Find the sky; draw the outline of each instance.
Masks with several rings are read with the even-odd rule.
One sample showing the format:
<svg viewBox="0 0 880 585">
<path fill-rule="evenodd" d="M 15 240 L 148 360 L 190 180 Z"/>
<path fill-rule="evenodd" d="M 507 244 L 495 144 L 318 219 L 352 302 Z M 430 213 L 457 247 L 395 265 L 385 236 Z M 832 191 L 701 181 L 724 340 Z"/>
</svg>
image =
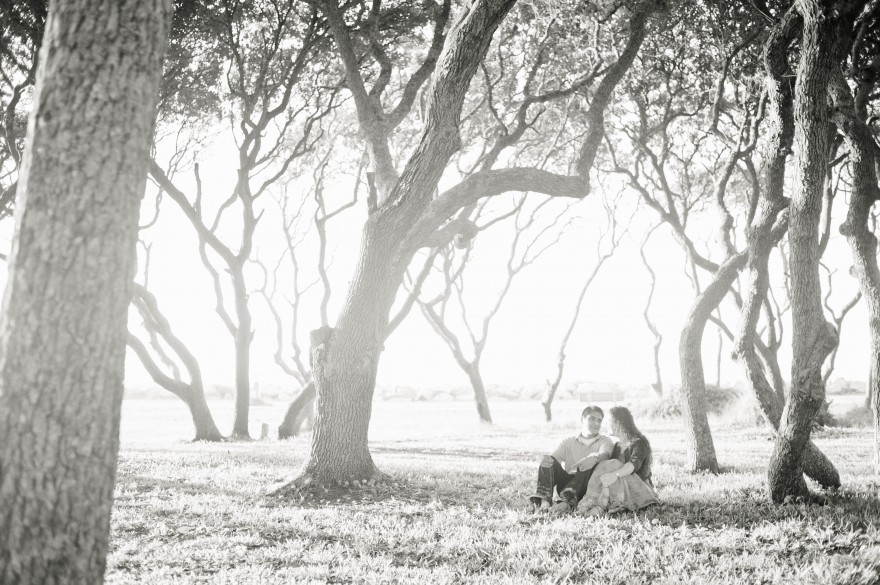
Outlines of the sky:
<svg viewBox="0 0 880 585">
<path fill-rule="evenodd" d="M 653 382 L 653 338 L 641 316 L 649 293 L 649 277 L 638 255 L 639 243 L 656 218 L 651 211 L 637 207 L 636 194 L 625 190 L 613 197 L 597 190 L 567 210 L 572 223 L 560 241 L 518 275 L 492 323 L 481 365 L 485 385 L 510 388 L 539 387 L 555 374 L 560 342 L 570 321 L 583 281 L 595 265 L 597 240 L 606 221 L 602 200 L 612 200 L 617 218 L 630 229 L 588 290 L 579 319 L 568 345 L 563 387 L 585 382 L 640 388 Z M 206 385 L 233 386 L 234 357 L 232 340 L 214 311 L 215 301 L 210 277 L 199 260 L 194 232 L 177 206 L 167 196 L 161 204 L 158 222 L 142 234 L 152 244 L 150 287 L 175 331 L 199 360 Z M 418 388 L 467 387 L 468 379 L 418 310 L 414 309 L 385 345 L 377 381 L 378 387 L 408 386 Z M 684 255 L 667 227 L 661 227 L 652 236 L 646 253 L 658 278 L 650 314 L 663 335 L 660 364 L 664 385 L 676 385 L 679 380 L 677 347 L 681 328 L 696 295 L 684 273 Z M 509 219 L 478 234 L 466 272 L 466 297 L 470 319 L 478 324 L 487 307 L 494 302 L 503 283 L 506 258 L 513 233 Z M 333 288 L 329 309 L 331 326 L 344 300 L 359 249 L 360 232 L 366 213 L 364 202 L 334 218 L 328 227 L 329 273 Z M 275 326 L 260 295 L 250 295 L 255 334 L 251 355 L 253 382 L 263 387 L 297 386 L 274 362 Z M 865 380 L 869 343 L 866 311 L 861 303 L 847 316 L 833 378 Z M 833 226 L 825 263 L 836 270 L 830 303 L 837 310 L 856 293 L 856 282 L 847 272 L 851 263 L 848 244 Z M 206 202 L 221 200 L 230 192 L 236 166 L 220 150 L 204 152 L 202 168 Z M 280 211 L 267 194 L 254 255 L 272 267 L 283 248 Z M 307 356 L 309 330 L 320 325 L 318 314 L 319 291 L 315 286 L 304 300 L 300 341 Z M 703 358 L 707 382 L 716 382 L 719 330 L 710 323 L 704 335 Z M 299 248 L 303 284 L 315 279 L 316 236 L 310 233 Z M 742 369 L 729 358 L 730 343 L 723 339 L 720 380 L 729 386 L 743 382 Z M 126 383 L 135 386 L 153 385 L 151 379 L 130 350 L 126 362 Z M 326 187 L 329 210 L 351 198 L 351 185 L 339 182 Z M 516 195 L 498 196 L 488 207 L 487 218 L 511 210 Z M 717 219 L 710 212 L 696 222 L 696 240 L 710 238 Z M 779 358 L 786 377 L 790 367 L 790 326 L 785 322 L 786 339 Z M 11 248 L 12 221 L 0 225 L 0 252 Z M 145 218 L 153 215 L 155 188 L 148 185 L 141 215 Z M 726 323 L 735 330 L 739 315 L 728 299 L 723 309 Z M 569 201 L 553 201 L 545 207 L 545 217 L 553 218 Z M 306 196 L 307 185 L 292 183 L 288 191 L 295 196 Z M 254 265 L 247 271 L 253 286 L 263 279 Z M 184 190 L 191 189 L 191 174 L 185 174 L 177 181 Z M 844 205 L 838 204 L 832 226 L 841 224 Z M 234 225 L 220 228 L 225 238 L 235 240 Z M 780 299 L 785 294 L 777 277 L 774 287 Z M 129 321 L 133 331 L 141 330 L 136 315 Z M 544 196 L 530 195 L 528 205 L 536 205 Z M 0 267 L 0 287 L 5 283 L 5 271 Z M 278 285 L 289 292 L 288 278 Z M 775 275 L 782 273 L 776 258 Z"/>
<path fill-rule="evenodd" d="M 558 244 L 518 275 L 492 324 L 481 366 L 485 384 L 515 388 L 540 386 L 555 373 L 559 344 L 570 320 L 581 285 L 594 264 L 597 238 L 604 221 L 603 193 L 596 191 L 567 212 L 576 219 Z M 655 218 L 649 210 L 633 211 L 637 203 L 633 191 L 623 191 L 615 201 L 617 216 L 630 227 L 613 257 L 605 263 L 589 291 L 568 348 L 563 387 L 582 382 L 643 387 L 653 382 L 653 339 L 641 316 L 649 290 L 649 278 L 638 256 L 638 244 Z M 157 224 L 143 234 L 152 242 L 150 286 L 175 330 L 199 359 L 206 384 L 233 386 L 233 342 L 216 315 L 210 278 L 198 259 L 194 232 L 175 204 L 165 198 Z M 378 386 L 444 387 L 468 385 L 467 377 L 417 309 L 413 311 L 387 342 L 379 365 Z M 650 314 L 664 337 L 661 353 L 661 371 L 666 385 L 678 384 L 678 338 L 695 293 L 684 273 L 684 255 L 667 228 L 662 227 L 652 236 L 647 253 L 658 279 Z M 499 223 L 478 236 L 466 271 L 468 311 L 477 321 L 499 292 L 512 233 L 510 221 Z M 331 326 L 341 306 L 358 252 L 361 226 L 367 212 L 362 201 L 329 224 L 330 277 L 333 285 L 329 314 Z M 251 356 L 253 381 L 264 387 L 295 384 L 273 361 L 275 328 L 262 298 L 251 294 L 255 333 Z M 868 343 L 865 311 L 860 305 L 848 315 L 834 375 L 861 381 L 867 369 Z M 827 260 L 837 268 L 831 305 L 841 307 L 857 289 L 854 280 L 846 273 L 850 263 L 847 242 L 833 229 Z M 282 248 L 280 211 L 267 195 L 255 256 L 273 266 Z M 201 166 L 206 196 L 218 201 L 228 194 L 236 167 L 222 163 L 222 156 L 207 151 L 204 158 L 215 163 Z M 708 383 L 717 378 L 718 331 L 709 323 L 704 336 L 704 367 Z M 318 326 L 318 287 L 309 292 L 302 315 L 301 344 L 307 353 L 308 330 Z M 720 380 L 729 386 L 742 380 L 741 368 L 729 359 L 730 344 L 723 340 Z M 304 284 L 314 279 L 315 237 L 312 233 L 300 247 Z M 133 385 L 151 385 L 151 381 L 132 353 L 126 363 L 126 382 Z M 350 185 L 327 184 L 328 208 L 351 198 Z M 716 223 L 710 212 L 696 223 L 698 238 L 709 238 Z M 504 195 L 493 201 L 489 217 L 510 210 L 514 195 Z M 725 321 L 735 330 L 739 315 L 729 303 L 724 308 Z M 149 187 L 143 210 L 144 216 L 152 214 L 154 190 Z M 788 373 L 790 334 L 781 354 L 783 372 Z M 568 202 L 555 201 L 544 208 L 550 218 Z M 305 192 L 305 184 L 290 184 L 290 193 Z M 249 272 L 255 283 L 263 279 L 254 266 Z M 186 174 L 178 179 L 185 191 L 191 182 Z M 230 228 L 224 236 L 234 238 L 235 230 Z M 531 194 L 530 203 L 543 197 Z"/>
</svg>

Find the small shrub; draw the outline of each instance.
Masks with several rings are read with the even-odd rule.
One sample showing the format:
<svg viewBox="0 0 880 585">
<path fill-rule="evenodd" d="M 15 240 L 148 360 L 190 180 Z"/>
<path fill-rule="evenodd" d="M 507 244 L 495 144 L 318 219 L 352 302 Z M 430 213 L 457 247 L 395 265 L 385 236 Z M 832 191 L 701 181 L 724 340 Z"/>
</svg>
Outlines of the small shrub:
<svg viewBox="0 0 880 585">
<path fill-rule="evenodd" d="M 873 416 L 871 409 L 862 404 L 854 407 L 838 418 L 837 422 L 838 426 L 856 428 L 863 428 L 872 426 Z"/>
<path fill-rule="evenodd" d="M 675 388 L 661 398 L 637 403 L 632 410 L 634 415 L 638 418 L 646 418 L 660 420 L 679 418 L 681 414 L 681 403 L 680 388 Z M 722 414 L 741 399 L 741 394 L 737 389 L 726 387 L 718 387 L 714 385 L 706 385 L 706 394 L 708 413 L 717 415 Z"/>
</svg>

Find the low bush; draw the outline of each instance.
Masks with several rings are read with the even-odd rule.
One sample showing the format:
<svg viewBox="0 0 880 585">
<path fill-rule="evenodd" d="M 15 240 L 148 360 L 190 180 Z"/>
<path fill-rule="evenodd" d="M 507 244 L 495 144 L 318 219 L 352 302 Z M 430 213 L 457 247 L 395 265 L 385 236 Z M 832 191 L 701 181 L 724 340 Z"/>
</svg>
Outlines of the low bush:
<svg viewBox="0 0 880 585">
<path fill-rule="evenodd" d="M 636 403 L 633 407 L 632 411 L 636 419 L 646 418 L 654 420 L 666 420 L 682 417 L 680 388 L 676 387 L 661 398 Z M 741 392 L 733 388 L 713 385 L 706 385 L 708 413 L 718 415 L 727 412 L 730 408 L 741 400 Z"/>
<path fill-rule="evenodd" d="M 849 410 L 838 419 L 838 426 L 854 428 L 862 428 L 871 426 L 873 417 L 871 409 L 862 404 Z"/>
</svg>

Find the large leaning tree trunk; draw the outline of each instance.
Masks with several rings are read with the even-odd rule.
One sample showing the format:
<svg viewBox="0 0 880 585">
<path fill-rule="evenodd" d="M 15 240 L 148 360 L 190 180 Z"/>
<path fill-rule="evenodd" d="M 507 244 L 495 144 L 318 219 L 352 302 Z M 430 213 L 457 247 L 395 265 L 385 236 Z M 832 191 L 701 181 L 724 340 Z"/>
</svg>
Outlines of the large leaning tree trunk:
<svg viewBox="0 0 880 585">
<path fill-rule="evenodd" d="M 46 27 L 16 211 L 16 227 L 0 329 L 0 583 L 93 584 L 103 582 L 118 448 L 128 305 L 135 266 L 139 205 L 143 194 L 164 49 L 170 24 L 170 0 L 72 0 L 53 4 Z"/>
<path fill-rule="evenodd" d="M 821 2 L 817 0 L 797 0 L 796 7 L 803 20 L 803 31 L 794 98 L 794 175 L 789 228 L 793 351 L 791 386 L 788 401 L 783 412 L 768 470 L 768 489 L 773 502 L 782 502 L 788 497 L 809 497 L 802 475 L 802 455 L 809 438 L 814 417 L 826 400 L 821 371 L 822 364 L 837 342 L 837 333 L 823 316 L 819 274 L 819 223 L 822 205 L 823 187 L 829 149 L 827 91 L 830 75 L 838 67 L 853 23 L 852 6 L 841 7 L 835 2 Z"/>
<path fill-rule="evenodd" d="M 697 298 L 689 313 L 680 337 L 679 351 L 682 380 L 681 406 L 685 420 L 688 460 L 687 465 L 690 471 L 708 471 L 716 474 L 719 470 L 711 433 L 708 426 L 705 383 L 705 378 L 700 347 L 702 343 L 703 332 L 711 314 L 719 305 L 736 279 L 747 258 L 746 253 L 742 252 L 721 265 L 713 276 L 713 280 Z"/>
<path fill-rule="evenodd" d="M 395 296 L 415 252 L 429 241 L 435 246 L 438 235 L 456 236 L 448 223 L 459 211 L 485 197 L 512 191 L 529 191 L 563 197 L 582 198 L 589 193 L 589 175 L 603 134 L 604 111 L 613 91 L 633 61 L 644 37 L 648 18 L 655 6 L 650 2 L 641 3 L 631 18 L 629 39 L 618 60 L 610 66 L 595 91 L 586 115 L 588 129 L 576 163 L 577 175 L 561 175 L 533 168 L 510 168 L 478 171 L 441 194 L 435 195 L 440 178 L 453 154 L 460 148 L 459 127 L 463 102 L 471 81 L 487 51 L 494 32 L 512 6 L 515 0 L 478 0 L 467 8 L 448 34 L 426 97 L 425 123 L 420 142 L 385 199 L 373 208 L 363 230 L 359 261 L 335 328 L 327 327 L 312 331 L 310 359 L 317 391 L 316 418 L 310 453 L 299 476 L 283 488 L 298 489 L 314 482 L 342 482 L 366 480 L 380 475 L 371 457 L 367 439 L 377 367 Z"/>
<path fill-rule="evenodd" d="M 734 345 L 734 355 L 743 367 L 763 416 L 774 431 L 778 429 L 784 404 L 774 386 L 767 378 L 759 353 L 756 329 L 761 310 L 766 303 L 769 286 L 769 255 L 787 229 L 787 215 L 788 201 L 783 194 L 786 160 L 793 138 L 792 96 L 791 85 L 787 78 L 791 75 L 787 57 L 788 48 L 801 31 L 801 18 L 795 10 L 791 10 L 772 28 L 764 47 L 763 56 L 767 97 L 767 118 L 769 130 L 761 179 L 759 205 L 748 234 L 749 248 L 748 260 L 744 269 L 745 292 L 742 307 L 742 318 Z M 812 442 L 807 442 L 802 463 L 804 472 L 826 488 L 837 488 L 840 484 L 839 474 L 831 462 Z M 772 367 L 774 360 L 767 359 L 768 365 Z"/>
<path fill-rule="evenodd" d="M 876 170 L 877 158 L 876 144 L 871 131 L 866 122 L 868 118 L 866 103 L 874 88 L 878 64 L 871 62 L 867 64 L 854 64 L 854 70 L 860 71 L 854 100 L 842 71 L 838 68 L 833 72 L 830 88 L 833 105 L 833 121 L 843 135 L 848 151 L 852 180 L 849 210 L 840 231 L 846 237 L 852 251 L 854 274 L 858 280 L 869 315 L 870 350 L 868 388 L 874 423 L 874 466 L 880 472 L 880 383 L 880 271 L 877 260 L 877 239 L 870 227 L 871 208 L 880 197 Z M 869 67 L 874 68 L 873 72 L 864 70 Z M 859 56 L 859 51 L 853 50 L 853 54 Z"/>
<path fill-rule="evenodd" d="M 755 138 L 753 133 L 741 132 L 739 142 L 729 153 L 721 170 L 713 181 L 713 197 L 725 219 L 721 224 L 720 238 L 725 244 L 727 260 L 714 270 L 711 283 L 698 296 L 688 315 L 679 339 L 679 360 L 681 376 L 681 403 L 687 442 L 687 468 L 692 471 L 706 471 L 717 473 L 719 468 L 709 425 L 706 395 L 706 387 L 701 348 L 705 326 L 726 296 L 747 259 L 747 251 L 737 252 L 734 247 L 730 235 L 734 222 L 724 202 L 728 184 L 739 159 L 752 150 Z M 696 266 L 695 257 L 689 250 L 692 265 Z"/>
</svg>

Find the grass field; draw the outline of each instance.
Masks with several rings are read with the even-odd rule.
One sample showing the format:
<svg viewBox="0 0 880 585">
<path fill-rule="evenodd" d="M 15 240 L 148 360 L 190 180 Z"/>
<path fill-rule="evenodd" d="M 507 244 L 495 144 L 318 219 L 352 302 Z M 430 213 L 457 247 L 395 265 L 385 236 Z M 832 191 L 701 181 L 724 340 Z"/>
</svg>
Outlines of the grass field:
<svg viewBox="0 0 880 585">
<path fill-rule="evenodd" d="M 303 503 L 265 496 L 270 489 L 292 476 L 307 453 L 308 439 L 214 444 L 188 444 L 192 432 L 184 406 L 176 400 L 130 401 L 123 403 L 122 441 L 107 574 L 108 583 L 420 583 L 730 583 L 880 583 L 880 508 L 877 478 L 871 474 L 871 432 L 867 429 L 825 429 L 813 437 L 839 468 L 845 486 L 825 506 L 767 505 L 764 493 L 764 465 L 773 447 L 762 429 L 714 425 L 714 439 L 724 473 L 717 476 L 682 472 L 685 445 L 673 424 L 642 424 L 655 449 L 654 477 L 663 506 L 591 521 L 577 516 L 546 518 L 525 513 L 526 497 L 534 488 L 537 457 L 576 430 L 581 403 L 560 403 L 556 407 L 558 422 L 543 424 L 539 405 L 523 402 L 494 402 L 494 427 L 480 426 L 471 403 L 375 402 L 370 447 L 380 469 L 391 474 L 399 485 L 357 490 Z M 276 427 L 284 406 L 253 408 L 254 435 L 263 420 Z M 221 429 L 229 425 L 231 402 L 212 404 Z"/>
</svg>

